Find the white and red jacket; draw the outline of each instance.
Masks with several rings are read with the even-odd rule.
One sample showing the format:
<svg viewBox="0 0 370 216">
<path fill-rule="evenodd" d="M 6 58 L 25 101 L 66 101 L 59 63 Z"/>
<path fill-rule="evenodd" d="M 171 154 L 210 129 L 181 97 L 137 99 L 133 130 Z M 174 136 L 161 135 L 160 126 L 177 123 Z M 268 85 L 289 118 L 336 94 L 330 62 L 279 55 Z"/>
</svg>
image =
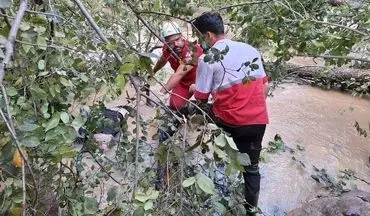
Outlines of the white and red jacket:
<svg viewBox="0 0 370 216">
<path fill-rule="evenodd" d="M 195 98 L 203 100 L 208 98 L 211 93 L 213 100 L 213 111 L 216 116 L 225 122 L 232 125 L 244 125 L 267 124 L 269 123 L 264 90 L 264 85 L 268 80 L 264 70 L 260 53 L 254 48 L 246 43 L 238 42 L 227 39 L 223 39 L 216 42 L 213 46 L 222 52 L 227 45 L 229 49 L 222 62 L 208 63 L 203 61 L 204 55 L 202 55 L 199 60 L 196 76 L 196 87 Z M 258 64 L 258 69 L 252 71 L 249 66 L 242 66 L 247 62 L 252 62 L 255 58 L 259 58 L 252 64 Z M 243 85 L 243 80 L 249 72 L 249 76 L 255 77 L 256 81 L 249 81 L 248 85 Z"/>
</svg>

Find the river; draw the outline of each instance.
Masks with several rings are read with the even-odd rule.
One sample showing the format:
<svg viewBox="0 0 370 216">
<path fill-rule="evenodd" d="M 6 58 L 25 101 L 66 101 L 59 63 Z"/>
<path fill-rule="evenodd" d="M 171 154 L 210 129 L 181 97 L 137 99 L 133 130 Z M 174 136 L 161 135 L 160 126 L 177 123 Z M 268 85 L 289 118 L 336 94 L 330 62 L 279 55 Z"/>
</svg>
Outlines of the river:
<svg viewBox="0 0 370 216">
<path fill-rule="evenodd" d="M 264 139 L 264 146 L 267 146 L 268 141 L 273 140 L 275 134 L 279 134 L 289 147 L 296 148 L 297 144 L 304 147 L 305 151 L 297 151 L 294 155 L 288 152 L 267 155 L 268 159 L 266 163 L 261 163 L 261 170 L 262 178 L 261 183 L 260 208 L 269 215 L 283 215 L 283 213 L 298 207 L 302 203 L 314 198 L 322 192 L 322 185 L 315 182 L 309 175 L 316 174 L 312 166 L 326 169 L 333 178 L 337 176 L 340 170 L 349 169 L 355 171 L 357 177 L 370 181 L 370 167 L 369 163 L 370 151 L 370 138 L 360 137 L 354 126 L 356 120 L 360 125 L 367 129 L 370 121 L 370 101 L 339 92 L 327 91 L 303 85 L 291 84 L 285 84 L 273 92 L 273 97 L 267 98 L 270 120 Z M 354 181 L 358 188 L 370 192 L 370 186 L 360 181 Z M 306 169 L 291 158 L 292 156 L 306 164 Z"/>
</svg>

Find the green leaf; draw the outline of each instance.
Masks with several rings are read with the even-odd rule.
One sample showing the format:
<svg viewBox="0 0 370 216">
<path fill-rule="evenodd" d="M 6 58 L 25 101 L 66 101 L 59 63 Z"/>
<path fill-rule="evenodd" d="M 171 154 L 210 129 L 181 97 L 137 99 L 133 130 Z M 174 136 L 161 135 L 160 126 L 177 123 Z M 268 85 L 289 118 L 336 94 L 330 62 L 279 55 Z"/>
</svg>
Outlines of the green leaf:
<svg viewBox="0 0 370 216">
<path fill-rule="evenodd" d="M 128 74 L 132 72 L 135 67 L 135 64 L 131 63 L 126 63 L 120 67 L 120 73 L 123 74 Z"/>
<path fill-rule="evenodd" d="M 31 93 L 35 100 L 36 99 L 40 99 L 38 100 L 42 99 L 40 100 L 44 99 L 47 99 L 48 95 L 45 91 L 35 84 L 30 87 L 30 89 Z"/>
<path fill-rule="evenodd" d="M 207 63 L 208 62 L 209 62 L 213 59 L 211 54 L 207 54 L 209 55 L 205 55 L 203 59 L 203 61 Z"/>
<path fill-rule="evenodd" d="M 55 31 L 55 37 L 64 38 L 65 36 L 65 34 L 63 32 Z"/>
<path fill-rule="evenodd" d="M 6 39 L 3 35 L 0 35 L 0 45 L 5 45 L 7 41 L 7 37 Z"/>
<path fill-rule="evenodd" d="M 209 194 L 215 194 L 215 186 L 212 180 L 208 177 L 202 173 L 198 173 L 196 176 L 196 182 L 200 189 L 206 193 Z"/>
<path fill-rule="evenodd" d="M 56 112 L 58 113 L 54 113 L 52 117 L 47 123 L 43 125 L 45 128 L 45 132 L 46 132 L 54 128 L 59 124 L 60 118 L 60 113 Z"/>
<path fill-rule="evenodd" d="M 99 209 L 99 205 L 97 201 L 93 198 L 87 197 L 85 197 L 84 203 L 84 207 L 85 213 L 92 214 L 96 213 Z"/>
<path fill-rule="evenodd" d="M 117 193 L 118 188 L 115 186 L 113 187 L 112 187 L 108 190 L 107 195 L 107 201 L 110 202 L 115 200 Z"/>
<path fill-rule="evenodd" d="M 39 127 L 39 125 L 27 122 L 25 122 L 17 128 L 19 129 L 19 130 L 24 132 L 28 132 L 33 131 Z"/>
<path fill-rule="evenodd" d="M 12 2 L 10 1 L 12 0 L 0 0 L 0 8 L 1 8 L 5 9 L 10 7 Z"/>
<path fill-rule="evenodd" d="M 26 31 L 30 29 L 31 27 L 29 23 L 27 22 L 22 22 L 20 25 L 20 30 L 22 31 Z"/>
<path fill-rule="evenodd" d="M 154 205 L 152 200 L 150 200 L 146 202 L 144 206 L 144 210 L 147 211 L 153 208 Z"/>
<path fill-rule="evenodd" d="M 122 91 L 124 88 L 126 83 L 126 79 L 125 79 L 124 75 L 120 74 L 118 76 L 117 74 L 116 80 L 116 84 L 117 88 L 121 89 Z"/>
<path fill-rule="evenodd" d="M 148 200 L 148 196 L 144 193 L 139 191 L 139 193 L 138 191 L 135 195 L 135 200 L 139 201 L 143 203 L 144 203 Z"/>
<path fill-rule="evenodd" d="M 22 146 L 28 147 L 32 148 L 30 147 L 36 147 L 41 144 L 40 143 L 40 142 L 38 138 L 36 137 L 29 137 L 25 138 L 21 143 L 22 143 Z"/>
<path fill-rule="evenodd" d="M 227 141 L 227 142 L 231 148 L 238 151 L 238 149 L 233 139 L 234 138 L 228 137 L 230 136 L 225 136 L 225 137 Z"/>
<path fill-rule="evenodd" d="M 45 32 L 46 30 L 46 28 L 42 26 L 36 26 L 35 28 L 34 26 L 34 31 L 36 31 L 39 35 Z"/>
<path fill-rule="evenodd" d="M 220 159 L 225 160 L 227 159 L 227 153 L 216 146 L 214 147 L 214 151 Z"/>
<path fill-rule="evenodd" d="M 251 64 L 250 67 L 252 70 L 256 70 L 259 69 L 259 65 L 257 64 Z"/>
<path fill-rule="evenodd" d="M 116 49 L 115 45 L 111 43 L 107 43 L 109 44 L 106 44 L 106 48 L 111 51 Z"/>
<path fill-rule="evenodd" d="M 196 180 L 196 178 L 194 177 L 190 177 L 186 179 L 185 179 L 182 184 L 183 187 L 188 187 L 194 184 Z"/>
<path fill-rule="evenodd" d="M 224 215 L 227 210 L 225 206 L 219 202 L 215 202 L 214 201 L 213 206 L 216 212 L 222 215 Z"/>
<path fill-rule="evenodd" d="M 146 193 L 146 194 L 148 198 L 148 199 L 152 199 L 153 200 L 157 199 L 159 195 L 159 191 L 155 190 L 154 190 L 151 188 L 149 188 L 147 192 Z"/>
<path fill-rule="evenodd" d="M 207 128 L 213 131 L 219 129 L 217 125 L 210 123 L 208 123 L 207 126 Z"/>
<path fill-rule="evenodd" d="M 85 120 L 82 116 L 78 116 L 73 120 L 72 124 L 75 128 L 79 128 L 83 126 L 85 124 Z"/>
<path fill-rule="evenodd" d="M 37 44 L 39 48 L 39 49 L 44 50 L 46 50 L 47 46 L 47 41 L 46 43 L 45 37 L 39 35 L 38 37 L 37 35 Z"/>
<path fill-rule="evenodd" d="M 23 44 L 21 45 L 26 54 L 27 54 L 32 47 L 32 45 L 27 44 Z"/>
<path fill-rule="evenodd" d="M 68 113 L 64 112 L 61 112 L 60 114 L 60 118 L 62 121 L 62 122 L 67 124 L 68 122 L 69 124 L 69 117 Z"/>
<path fill-rule="evenodd" d="M 145 209 L 143 207 L 139 207 L 134 211 L 133 216 L 144 216 L 145 214 Z"/>
<path fill-rule="evenodd" d="M 240 165 L 247 166 L 251 164 L 250 158 L 248 154 L 246 153 L 242 153 L 238 152 L 237 155 L 237 160 Z"/>
<path fill-rule="evenodd" d="M 214 139 L 214 143 L 218 146 L 220 147 L 224 147 L 226 145 L 227 141 L 224 134 L 222 133 Z"/>
<path fill-rule="evenodd" d="M 8 87 L 7 86 L 6 91 L 8 95 L 8 96 L 12 97 L 17 95 L 18 93 L 16 88 L 12 87 Z"/>
<path fill-rule="evenodd" d="M 40 70 L 44 70 L 45 68 L 45 61 L 43 60 L 39 60 L 38 65 L 38 69 Z"/>
<path fill-rule="evenodd" d="M 74 86 L 71 80 L 67 80 L 66 78 L 62 77 L 60 77 L 60 83 L 66 87 L 73 87 Z"/>
</svg>

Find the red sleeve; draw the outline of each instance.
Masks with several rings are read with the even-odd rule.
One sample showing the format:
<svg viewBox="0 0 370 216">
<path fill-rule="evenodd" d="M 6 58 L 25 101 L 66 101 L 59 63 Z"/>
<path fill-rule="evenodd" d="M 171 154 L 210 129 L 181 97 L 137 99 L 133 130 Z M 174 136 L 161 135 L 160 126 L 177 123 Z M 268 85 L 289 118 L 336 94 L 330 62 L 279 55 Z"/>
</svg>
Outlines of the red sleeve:
<svg viewBox="0 0 370 216">
<path fill-rule="evenodd" d="M 196 99 L 203 100 L 208 100 L 208 98 L 210 94 L 211 93 L 203 93 L 196 90 L 194 94 L 194 96 Z"/>
<path fill-rule="evenodd" d="M 267 83 L 268 81 L 268 77 L 266 76 L 264 77 L 263 78 L 263 84 Z"/>
</svg>

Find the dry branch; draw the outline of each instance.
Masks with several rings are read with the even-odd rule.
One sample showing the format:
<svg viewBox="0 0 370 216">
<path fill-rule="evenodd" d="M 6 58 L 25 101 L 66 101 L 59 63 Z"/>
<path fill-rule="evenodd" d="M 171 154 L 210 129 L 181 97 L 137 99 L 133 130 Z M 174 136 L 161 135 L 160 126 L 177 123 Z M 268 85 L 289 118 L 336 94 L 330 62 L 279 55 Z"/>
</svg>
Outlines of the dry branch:
<svg viewBox="0 0 370 216">
<path fill-rule="evenodd" d="M 275 0 L 267 0 L 263 1 L 258 1 L 246 2 L 238 4 L 231 5 L 219 8 L 220 9 L 216 9 L 219 11 L 222 10 L 231 9 L 229 8 L 239 7 L 247 5 L 261 4 L 268 3 L 273 1 Z"/>
<path fill-rule="evenodd" d="M 14 42 L 21 23 L 21 21 L 27 8 L 28 2 L 28 0 L 21 0 L 20 2 L 20 6 L 16 16 L 12 24 L 9 34 L 8 39 L 5 46 L 6 51 L 5 52 L 5 56 L 1 64 L 0 65 L 0 84 L 1 84 L 5 75 L 6 69 L 10 61 L 14 51 Z"/>
</svg>

